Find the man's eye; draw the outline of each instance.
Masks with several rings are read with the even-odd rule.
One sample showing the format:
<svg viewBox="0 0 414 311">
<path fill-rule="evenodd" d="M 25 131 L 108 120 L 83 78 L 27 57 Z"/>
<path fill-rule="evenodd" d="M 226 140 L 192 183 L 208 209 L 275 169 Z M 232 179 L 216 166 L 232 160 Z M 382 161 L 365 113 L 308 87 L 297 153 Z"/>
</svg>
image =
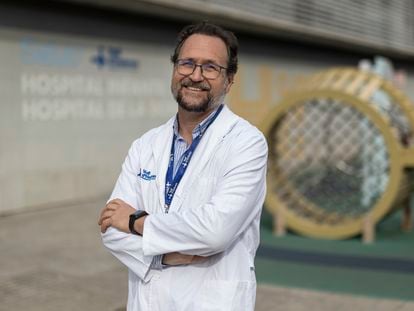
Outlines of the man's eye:
<svg viewBox="0 0 414 311">
<path fill-rule="evenodd" d="M 218 66 L 217 66 L 213 64 L 204 64 L 203 66 L 203 70 L 207 72 L 212 72 L 219 71 L 219 70 Z"/>
<path fill-rule="evenodd" d="M 190 61 L 184 61 L 179 64 L 184 67 L 191 68 L 194 66 L 194 63 Z"/>
</svg>

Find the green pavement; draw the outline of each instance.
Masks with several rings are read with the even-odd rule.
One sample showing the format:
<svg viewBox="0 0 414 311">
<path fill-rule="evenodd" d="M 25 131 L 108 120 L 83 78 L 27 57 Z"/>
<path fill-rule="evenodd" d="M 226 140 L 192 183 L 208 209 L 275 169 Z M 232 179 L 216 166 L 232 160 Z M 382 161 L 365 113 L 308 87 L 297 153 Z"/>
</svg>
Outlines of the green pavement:
<svg viewBox="0 0 414 311">
<path fill-rule="evenodd" d="M 393 299 L 414 300 L 414 272 L 412 268 L 414 264 L 414 232 L 404 232 L 400 230 L 400 211 L 387 218 L 378 225 L 376 239 L 373 244 L 363 244 L 360 237 L 341 241 L 322 240 L 312 239 L 289 233 L 283 237 L 276 237 L 272 235 L 272 224 L 270 214 L 265 210 L 262 217 L 261 246 L 271 250 L 274 249 L 275 255 L 280 250 L 297 251 L 299 255 L 314 254 L 319 254 L 322 262 L 306 262 L 306 258 L 297 260 L 273 259 L 265 256 L 259 251 L 256 260 L 256 274 L 259 282 L 284 286 L 358 295 Z M 369 262 L 372 258 L 375 264 L 376 259 L 398 264 L 402 260 L 410 266 L 406 271 L 400 271 L 369 268 Z M 363 267 L 359 266 L 352 267 L 341 264 L 341 260 L 336 264 L 324 265 L 323 260 L 323 255 L 341 257 L 368 262 L 368 266 Z"/>
</svg>

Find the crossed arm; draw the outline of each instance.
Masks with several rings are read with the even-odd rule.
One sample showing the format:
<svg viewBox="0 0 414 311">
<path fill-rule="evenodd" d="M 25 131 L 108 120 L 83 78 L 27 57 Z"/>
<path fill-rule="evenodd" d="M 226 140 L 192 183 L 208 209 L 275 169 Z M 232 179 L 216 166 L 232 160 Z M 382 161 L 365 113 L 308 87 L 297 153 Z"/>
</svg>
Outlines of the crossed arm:
<svg viewBox="0 0 414 311">
<path fill-rule="evenodd" d="M 130 153 L 124 164 L 122 173 L 113 192 L 113 198 L 123 198 L 109 201 L 100 216 L 99 223 L 102 232 L 111 231 L 103 234 L 104 243 L 118 259 L 125 264 L 142 279 L 146 279 L 153 256 L 163 254 L 164 264 L 171 265 L 191 264 L 200 261 L 209 256 L 222 252 L 237 239 L 260 213 L 265 191 L 265 179 L 267 155 L 267 147 L 264 139 L 256 135 L 243 135 L 232 147 L 232 156 L 227 156 L 226 168 L 211 199 L 206 204 L 187 209 L 182 213 L 156 214 L 139 218 L 135 223 L 135 230 L 144 235 L 141 237 L 130 233 L 129 226 L 129 215 L 135 212 L 138 207 L 132 204 L 141 205 L 136 195 L 135 173 L 138 169 L 137 164 L 139 157 L 137 153 L 138 148 L 131 148 Z"/>
<path fill-rule="evenodd" d="M 108 228 L 111 227 L 115 228 L 122 232 L 130 234 L 129 225 L 129 216 L 135 212 L 135 209 L 121 199 L 113 199 L 107 203 L 105 207 L 101 212 L 98 222 L 102 233 L 105 233 Z M 165 265 L 180 265 L 197 263 L 205 259 L 205 257 L 194 255 L 187 255 L 176 252 L 163 254 L 163 259 L 162 263 Z M 144 230 L 144 223 L 147 216 L 139 218 L 135 223 L 133 228 L 142 235 Z"/>
</svg>

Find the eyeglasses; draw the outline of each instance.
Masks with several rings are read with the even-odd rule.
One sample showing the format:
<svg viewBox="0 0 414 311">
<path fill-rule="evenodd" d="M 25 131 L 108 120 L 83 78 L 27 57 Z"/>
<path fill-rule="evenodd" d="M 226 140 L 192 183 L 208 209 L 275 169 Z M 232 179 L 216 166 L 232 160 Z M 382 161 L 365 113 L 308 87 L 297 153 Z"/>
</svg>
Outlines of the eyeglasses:
<svg viewBox="0 0 414 311">
<path fill-rule="evenodd" d="M 178 73 L 182 75 L 188 76 L 192 74 L 195 71 L 196 67 L 200 67 L 202 76 L 206 79 L 211 80 L 217 79 L 220 74 L 222 69 L 226 69 L 228 68 L 212 63 L 198 64 L 189 59 L 178 59 L 175 64 Z"/>
</svg>

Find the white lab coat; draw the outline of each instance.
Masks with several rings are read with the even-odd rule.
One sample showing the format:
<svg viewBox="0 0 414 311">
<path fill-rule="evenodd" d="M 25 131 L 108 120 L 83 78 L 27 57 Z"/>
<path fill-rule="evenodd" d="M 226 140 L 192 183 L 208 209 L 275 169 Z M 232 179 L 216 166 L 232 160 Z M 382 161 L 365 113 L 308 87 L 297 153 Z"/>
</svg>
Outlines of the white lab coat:
<svg viewBox="0 0 414 311">
<path fill-rule="evenodd" d="M 246 121 L 233 114 L 226 106 L 208 129 L 197 148 L 177 189 L 168 214 L 163 213 L 165 180 L 173 133 L 173 117 L 167 123 L 146 133 L 132 144 L 111 198 L 120 198 L 137 209 L 145 209 L 150 215 L 145 220 L 143 237 L 124 233 L 110 227 L 102 236 L 104 244 L 129 270 L 128 311 L 189 311 L 200 310 L 235 311 L 254 310 L 256 287 L 254 267 L 254 256 L 259 243 L 259 232 L 260 216 L 266 189 L 265 180 L 267 157 L 267 144 L 262 134 Z M 162 270 L 149 269 L 153 256 L 171 252 L 180 252 L 186 254 L 209 256 L 207 260 L 197 264 L 167 267 Z M 141 171 L 141 176 L 136 175 Z"/>
</svg>

